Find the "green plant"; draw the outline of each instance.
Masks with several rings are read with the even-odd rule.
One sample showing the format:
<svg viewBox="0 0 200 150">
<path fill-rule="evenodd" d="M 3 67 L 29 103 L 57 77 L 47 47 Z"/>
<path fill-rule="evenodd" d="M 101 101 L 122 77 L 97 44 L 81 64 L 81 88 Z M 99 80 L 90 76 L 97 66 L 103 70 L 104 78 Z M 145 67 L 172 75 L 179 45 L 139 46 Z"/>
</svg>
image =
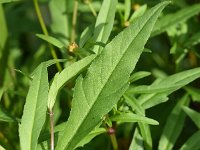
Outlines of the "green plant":
<svg viewBox="0 0 200 150">
<path fill-rule="evenodd" d="M 27 49 L 23 42 L 21 47 L 15 45 L 20 38 L 20 31 L 12 27 L 12 20 L 7 27 L 2 4 L 11 0 L 0 1 L 0 22 L 1 26 L 0 31 L 1 35 L 0 44 L 0 98 L 1 102 L 0 113 L 1 128 L 6 130 L 0 133 L 0 145 L 6 149 L 39 150 L 49 149 L 53 150 L 94 149 L 114 149 L 127 149 L 131 150 L 140 149 L 150 150 L 156 148 L 169 150 L 173 148 L 188 149 L 199 149 L 199 131 L 194 126 L 189 133 L 184 133 L 184 127 L 191 126 L 192 122 L 199 128 L 199 113 L 190 108 L 190 104 L 199 103 L 199 91 L 194 85 L 186 86 L 200 77 L 200 68 L 192 64 L 184 67 L 184 62 L 188 61 L 186 56 L 190 56 L 189 61 L 198 61 L 199 55 L 196 50 L 199 42 L 199 33 L 195 27 L 198 21 L 192 20 L 192 37 L 188 41 L 189 33 L 186 29 L 189 25 L 185 22 L 200 12 L 200 4 L 189 6 L 184 0 L 180 3 L 167 1 L 157 2 L 155 6 L 147 10 L 147 4 L 151 5 L 146 0 L 144 5 L 139 8 L 131 10 L 132 0 L 119 1 L 115 0 L 93 1 L 88 0 L 82 1 L 58 1 L 54 0 L 48 1 L 41 1 L 41 4 L 47 4 L 50 11 L 51 22 L 47 28 L 37 1 L 29 2 L 13 2 L 13 7 L 8 7 L 12 4 L 4 5 L 7 16 L 11 15 L 8 10 L 14 10 L 17 15 L 20 11 L 13 8 L 15 6 L 26 12 L 28 16 L 22 16 L 23 21 L 29 18 L 27 25 L 22 25 L 24 30 L 30 30 L 34 17 L 29 13 L 33 10 L 28 10 L 27 6 L 31 8 L 34 6 L 40 25 L 34 23 L 33 30 L 39 32 L 41 27 L 43 34 L 37 34 L 33 37 L 24 35 L 21 37 L 32 43 L 28 45 L 29 50 L 36 42 L 38 51 L 24 56 L 19 49 Z M 162 55 L 152 52 L 154 48 L 164 41 L 162 37 L 164 32 L 169 39 L 168 46 L 161 46 L 162 50 L 169 49 L 174 63 L 169 62 L 165 63 L 165 58 L 168 54 Z M 94 18 L 95 24 L 87 26 L 81 33 L 78 29 L 78 12 L 90 13 L 90 19 L 86 17 L 81 18 L 86 22 Z M 21 66 L 19 58 L 24 59 L 27 55 L 31 60 L 26 60 Z M 11 27 L 16 37 L 9 37 L 8 33 Z M 170 10 L 173 6 L 183 7 L 180 9 Z M 126 144 L 120 143 L 120 138 L 125 139 Z M 153 70 L 142 71 L 149 66 Z M 187 122 L 187 115 L 193 120 Z M 182 139 L 181 134 L 189 135 Z M 145 62 L 140 63 L 139 58 Z M 171 15 L 168 11 L 174 11 Z M 38 43 L 38 39 L 44 40 Z M 167 75 L 170 71 L 172 75 Z M 5 133 L 9 130 L 9 135 Z"/>
</svg>

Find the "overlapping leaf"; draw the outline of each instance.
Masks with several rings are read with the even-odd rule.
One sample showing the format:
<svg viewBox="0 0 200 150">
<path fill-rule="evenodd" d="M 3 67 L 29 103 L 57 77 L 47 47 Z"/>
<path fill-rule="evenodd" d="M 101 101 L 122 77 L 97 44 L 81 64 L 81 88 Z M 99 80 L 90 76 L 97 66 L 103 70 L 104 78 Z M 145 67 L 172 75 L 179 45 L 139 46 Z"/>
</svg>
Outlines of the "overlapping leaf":
<svg viewBox="0 0 200 150">
<path fill-rule="evenodd" d="M 175 143 L 183 128 L 184 123 L 186 115 L 185 114 L 182 110 L 181 107 L 185 105 L 187 106 L 189 103 L 189 99 L 188 95 L 184 95 L 176 105 L 170 114 L 165 125 L 163 132 L 161 136 L 161 138 L 159 142 L 159 150 L 165 149 L 166 150 L 171 150 L 175 144 Z"/>
<path fill-rule="evenodd" d="M 76 86 L 75 87 L 74 96 L 72 104 L 72 109 L 62 137 L 58 139 L 56 150 L 68 149 L 69 150 L 74 149 L 81 139 L 87 135 L 101 120 L 104 115 L 109 112 L 119 99 L 128 87 L 128 82 L 130 74 L 134 68 L 141 54 L 145 44 L 150 35 L 152 29 L 154 24 L 162 10 L 170 2 L 162 2 L 153 8 L 142 17 L 136 22 L 117 36 L 109 43 L 98 57 L 94 60 L 89 69 L 84 79 L 80 76 L 77 80 Z"/>
<path fill-rule="evenodd" d="M 46 63 L 42 63 L 42 64 L 38 66 L 38 67 L 34 73 L 34 76 L 32 81 L 30 87 L 26 100 L 26 102 L 24 108 L 23 115 L 21 120 L 21 124 L 19 126 L 19 132 L 21 149 L 24 150 L 36 150 L 38 141 L 38 138 L 41 130 L 46 118 L 47 103 L 48 95 L 48 88 L 49 88 L 47 69 Z"/>
<path fill-rule="evenodd" d="M 153 31 L 152 34 L 154 36 L 166 31 L 166 30 L 172 26 L 185 21 L 195 15 L 199 13 L 197 12 L 200 12 L 200 4 L 198 4 L 182 9 L 179 11 L 175 13 L 171 14 L 169 14 L 163 17 L 157 22 Z"/>
</svg>

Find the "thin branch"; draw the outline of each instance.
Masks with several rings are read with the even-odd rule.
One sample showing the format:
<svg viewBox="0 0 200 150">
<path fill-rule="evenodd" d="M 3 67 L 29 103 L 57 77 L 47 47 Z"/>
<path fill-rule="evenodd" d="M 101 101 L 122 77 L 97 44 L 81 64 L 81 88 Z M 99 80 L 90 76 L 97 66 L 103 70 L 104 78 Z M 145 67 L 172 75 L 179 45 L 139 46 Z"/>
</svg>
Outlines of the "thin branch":
<svg viewBox="0 0 200 150">
<path fill-rule="evenodd" d="M 49 35 L 47 29 L 45 25 L 44 20 L 41 13 L 38 2 L 38 0 L 33 0 L 36 13 L 41 27 L 44 34 L 44 35 L 48 36 Z M 51 54 L 54 59 L 58 59 L 57 55 L 54 48 L 50 43 L 49 45 L 49 49 L 50 47 Z M 62 70 L 62 68 L 59 62 L 57 62 L 56 65 L 59 72 L 63 71 Z"/>
<path fill-rule="evenodd" d="M 76 34 L 76 29 L 77 19 L 78 5 L 78 0 L 74 0 L 73 14 L 72 23 L 71 39 L 71 43 L 75 42 Z"/>
<path fill-rule="evenodd" d="M 52 110 L 49 111 L 50 119 L 50 133 L 51 137 L 50 142 L 51 140 L 50 145 L 50 149 L 53 150 L 54 150 L 54 123 L 53 118 L 54 114 L 53 114 Z"/>
</svg>

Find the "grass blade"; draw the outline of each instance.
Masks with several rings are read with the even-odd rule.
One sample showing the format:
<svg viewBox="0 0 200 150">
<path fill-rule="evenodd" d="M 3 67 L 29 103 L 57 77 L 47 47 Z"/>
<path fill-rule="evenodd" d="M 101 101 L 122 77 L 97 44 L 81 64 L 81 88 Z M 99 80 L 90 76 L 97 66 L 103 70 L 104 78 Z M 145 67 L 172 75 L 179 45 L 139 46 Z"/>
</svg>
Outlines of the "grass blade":
<svg viewBox="0 0 200 150">
<path fill-rule="evenodd" d="M 41 130 L 46 118 L 47 103 L 48 95 L 48 77 L 46 63 L 43 63 L 38 66 L 37 70 L 34 74 L 34 76 L 29 89 L 24 108 L 23 115 L 21 120 L 21 124 L 19 126 L 19 132 L 21 149 L 24 150 L 36 150 L 38 141 L 38 138 Z"/>
<path fill-rule="evenodd" d="M 189 99 L 188 95 L 184 95 L 176 105 L 170 114 L 164 127 L 164 129 L 159 142 L 159 150 L 163 150 L 163 149 L 167 150 L 171 150 L 173 147 L 175 143 L 183 128 L 186 115 L 185 114 L 182 110 L 182 106 L 190 104 L 189 103 Z"/>
<path fill-rule="evenodd" d="M 127 28 L 117 36 L 109 43 L 98 57 L 94 60 L 89 69 L 84 79 L 81 77 L 79 77 L 76 83 L 72 105 L 72 109 L 68 120 L 62 137 L 58 139 L 56 150 L 68 149 L 69 150 L 74 149 L 81 139 L 83 139 L 89 132 L 93 130 L 96 125 L 101 122 L 102 117 L 111 110 L 114 105 L 119 99 L 128 87 L 128 82 L 130 74 L 133 70 L 143 50 L 145 44 L 150 35 L 152 29 L 157 19 L 161 12 L 164 8 L 170 2 L 162 2 L 153 8 L 142 17 L 138 19 L 136 23 Z"/>
</svg>

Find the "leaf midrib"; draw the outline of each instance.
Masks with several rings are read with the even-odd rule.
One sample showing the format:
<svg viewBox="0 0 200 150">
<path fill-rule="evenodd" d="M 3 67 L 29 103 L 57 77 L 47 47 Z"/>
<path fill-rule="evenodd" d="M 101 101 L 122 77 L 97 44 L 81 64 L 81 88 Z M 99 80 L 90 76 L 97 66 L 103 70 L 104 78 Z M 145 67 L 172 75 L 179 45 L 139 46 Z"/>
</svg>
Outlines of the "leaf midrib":
<svg viewBox="0 0 200 150">
<path fill-rule="evenodd" d="M 38 89 L 36 98 L 37 100 L 39 96 L 38 92 L 39 94 L 39 90 L 41 86 L 41 80 L 39 80 L 39 84 L 36 85 L 38 85 Z M 36 113 L 34 113 L 33 120 L 34 122 L 31 127 L 31 131 L 33 131 L 34 124 L 35 124 L 36 117 Z M 31 134 L 31 136 L 29 137 L 31 137 L 30 141 L 31 145 L 30 146 L 30 150 L 32 146 L 32 142 L 31 142 L 33 137 L 33 134 Z M 40 72 L 40 76 L 39 76 L 41 79 L 41 75 L 44 68 L 43 67 L 45 66 L 42 65 L 42 68 Z M 38 100 L 35 106 L 34 111 L 35 112 L 36 112 L 38 103 Z M 34 132 L 30 132 L 28 133 L 32 133 Z"/>
<path fill-rule="evenodd" d="M 159 9 L 157 9 L 153 14 L 152 12 L 152 16 L 151 14 L 148 19 L 147 19 L 145 23 L 143 23 L 143 25 L 141 29 L 136 35 L 132 41 L 127 47 L 127 49 L 129 48 L 131 44 L 137 37 L 141 31 L 142 31 L 146 24 L 150 19 Z M 126 53 L 128 51 L 126 50 L 121 56 L 120 60 L 113 69 L 108 78 L 107 81 L 110 79 L 115 69 L 119 64 Z M 89 113 L 93 107 L 94 106 L 96 101 L 94 101 L 91 106 L 93 106 L 91 107 L 90 107 L 89 111 L 87 111 L 86 115 L 83 116 L 85 116 L 82 120 L 83 123 L 84 121 L 87 117 Z M 73 134 L 73 135 L 70 139 L 68 143 L 69 146 L 69 142 L 70 144 L 73 138 L 77 133 L 78 130 L 82 124 L 79 124 L 77 128 L 75 129 L 77 129 L 74 133 L 76 134 Z M 107 82 L 105 82 L 105 83 L 102 87 L 95 99 L 97 99 L 102 92 L 104 88 L 107 84 Z M 82 88 L 85 96 L 85 92 L 83 87 Z M 120 48 L 122 45 L 121 43 Z M 124 35 L 124 32 L 123 33 Z M 87 98 L 86 99 L 87 101 Z"/>
</svg>

